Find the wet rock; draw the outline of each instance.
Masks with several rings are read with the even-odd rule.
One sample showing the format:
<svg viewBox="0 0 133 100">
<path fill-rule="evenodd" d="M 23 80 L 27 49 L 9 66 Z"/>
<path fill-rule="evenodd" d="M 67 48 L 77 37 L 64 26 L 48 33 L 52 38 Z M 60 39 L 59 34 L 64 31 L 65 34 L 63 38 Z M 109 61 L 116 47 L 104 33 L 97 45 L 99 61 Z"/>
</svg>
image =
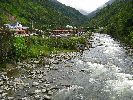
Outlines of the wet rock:
<svg viewBox="0 0 133 100">
<path fill-rule="evenodd" d="M 2 90 L 0 90 L 0 94 L 1 94 L 5 91 Z"/>
<path fill-rule="evenodd" d="M 52 95 L 53 93 L 50 89 L 48 92 L 48 95 Z"/>
<path fill-rule="evenodd" d="M 3 75 L 1 75 L 3 80 L 4 81 L 10 80 L 9 79 L 7 76 Z"/>
<path fill-rule="evenodd" d="M 37 82 L 42 83 L 44 82 L 40 80 Z"/>
<path fill-rule="evenodd" d="M 55 64 L 59 64 L 59 62 L 60 61 L 56 60 L 51 63 Z"/>
<path fill-rule="evenodd" d="M 81 72 L 85 72 L 90 73 L 92 72 L 88 69 L 84 68 L 85 69 L 81 69 Z"/>
<path fill-rule="evenodd" d="M 2 72 L 3 75 L 7 75 L 7 72 Z"/>
<path fill-rule="evenodd" d="M 36 70 L 36 73 L 39 74 L 42 72 L 40 70 Z"/>
<path fill-rule="evenodd" d="M 5 97 L 7 94 L 8 93 L 2 93 L 2 97 Z"/>
<path fill-rule="evenodd" d="M 35 92 L 33 93 L 37 94 L 41 92 L 41 90 L 37 90 L 39 89 L 35 90 Z"/>
<path fill-rule="evenodd" d="M 24 86 L 25 87 L 29 87 L 29 83 L 25 83 Z"/>
<path fill-rule="evenodd" d="M 34 71 L 30 72 L 30 75 L 32 75 L 36 73 L 37 72 Z"/>
<path fill-rule="evenodd" d="M 49 68 L 51 66 L 49 65 L 45 65 L 45 68 Z"/>
<path fill-rule="evenodd" d="M 42 93 L 45 93 L 47 90 L 46 89 L 42 89 Z"/>
<path fill-rule="evenodd" d="M 51 100 L 51 97 L 47 95 L 44 95 L 44 99 L 49 100 Z"/>
<path fill-rule="evenodd" d="M 59 89 L 60 88 L 56 85 L 54 86 L 50 86 L 49 90 L 50 89 L 51 90 L 55 89 Z"/>
<path fill-rule="evenodd" d="M 18 69 L 22 68 L 22 66 L 18 65 L 17 67 Z"/>
<path fill-rule="evenodd" d="M 0 83 L 0 85 L 1 87 L 4 83 L 2 80 Z"/>
<path fill-rule="evenodd" d="M 58 68 L 56 67 L 51 66 L 50 69 L 51 70 L 58 70 Z"/>
<path fill-rule="evenodd" d="M 4 90 L 8 90 L 7 91 L 11 89 L 12 88 L 7 87 L 9 86 L 4 86 Z"/>
<path fill-rule="evenodd" d="M 28 95 L 30 95 L 31 96 L 35 94 L 34 91 L 34 89 L 29 89 L 28 91 Z"/>
<path fill-rule="evenodd" d="M 104 44 L 100 44 L 97 46 L 102 46 Z"/>
<path fill-rule="evenodd" d="M 38 64 L 41 62 L 39 61 L 33 61 L 33 63 Z"/>
<path fill-rule="evenodd" d="M 40 79 L 42 82 L 45 82 L 46 80 L 47 79 L 44 78 Z"/>
<path fill-rule="evenodd" d="M 40 100 L 41 96 L 40 98 L 40 95 L 35 95 L 35 99 L 38 100 Z"/>
<path fill-rule="evenodd" d="M 40 79 L 44 76 L 42 74 L 38 76 L 38 79 Z"/>
<path fill-rule="evenodd" d="M 45 88 L 46 87 L 50 86 L 50 84 L 44 84 Z"/>
<path fill-rule="evenodd" d="M 14 100 L 14 97 L 8 97 L 8 100 Z"/>
<path fill-rule="evenodd" d="M 37 82 L 33 82 L 32 86 L 33 85 L 34 86 L 38 86 L 40 84 Z"/>
<path fill-rule="evenodd" d="M 29 100 L 29 98 L 27 97 L 25 97 L 20 100 Z"/>
<path fill-rule="evenodd" d="M 63 67 L 73 67 L 69 64 L 67 64 Z"/>
<path fill-rule="evenodd" d="M 23 63 L 19 62 L 17 62 L 17 65 L 22 66 L 23 66 Z"/>
</svg>

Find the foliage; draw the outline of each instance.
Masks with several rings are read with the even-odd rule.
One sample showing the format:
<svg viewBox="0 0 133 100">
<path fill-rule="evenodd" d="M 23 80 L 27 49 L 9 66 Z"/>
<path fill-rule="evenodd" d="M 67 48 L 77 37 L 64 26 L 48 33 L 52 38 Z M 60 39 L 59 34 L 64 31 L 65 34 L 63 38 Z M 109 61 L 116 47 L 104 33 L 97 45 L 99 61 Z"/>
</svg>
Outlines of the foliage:
<svg viewBox="0 0 133 100">
<path fill-rule="evenodd" d="M 69 7 L 66 6 L 58 2 L 54 2 L 53 0 L 5 0 L 0 0 L 0 24 L 11 23 L 15 23 L 13 22 L 19 21 L 23 24 L 29 26 L 31 26 L 32 21 L 34 25 L 34 28 L 36 28 L 44 30 L 51 28 L 55 28 L 62 27 L 66 26 L 67 24 L 74 25 L 78 25 L 85 21 L 86 19 L 86 17 L 78 12 L 76 9 Z"/>
<path fill-rule="evenodd" d="M 100 27 L 104 27 L 104 32 L 110 34 L 115 37 L 120 39 L 121 40 L 125 42 L 132 43 L 131 36 L 130 34 L 132 34 L 133 28 L 133 1 L 131 0 L 115 0 L 115 2 L 110 5 L 109 5 L 102 9 L 97 13 L 95 17 L 94 17 L 90 20 L 89 21 L 88 26 L 89 26 L 93 27 L 92 26 L 96 28 Z"/>
<path fill-rule="evenodd" d="M 37 57 L 43 55 L 43 56 L 47 56 L 51 54 L 52 53 L 56 53 L 62 51 L 62 52 L 65 51 L 75 51 L 76 49 L 76 45 L 79 44 L 84 44 L 84 46 L 86 42 L 85 38 L 81 37 L 77 37 L 57 38 L 45 37 L 43 38 L 39 36 L 33 36 L 29 37 L 15 37 L 14 40 L 14 47 L 15 55 L 16 59 L 23 59 L 29 57 Z"/>
<path fill-rule="evenodd" d="M 1 29 L 0 32 L 0 67 L 3 63 L 4 64 L 9 61 L 9 58 L 11 62 L 13 60 L 12 56 L 13 58 L 12 54 L 13 56 L 12 48 L 13 50 L 12 45 L 12 34 L 9 30 L 5 30 Z"/>
</svg>

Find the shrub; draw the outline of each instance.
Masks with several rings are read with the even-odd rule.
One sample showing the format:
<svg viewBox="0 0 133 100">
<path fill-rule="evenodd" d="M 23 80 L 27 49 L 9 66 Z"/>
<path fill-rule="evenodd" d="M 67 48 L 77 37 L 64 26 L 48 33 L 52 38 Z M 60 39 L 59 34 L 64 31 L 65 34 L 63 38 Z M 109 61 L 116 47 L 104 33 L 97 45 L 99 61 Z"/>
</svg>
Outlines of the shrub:
<svg viewBox="0 0 133 100">
<path fill-rule="evenodd" d="M 63 38 L 53 38 L 47 37 L 43 38 L 39 36 L 34 36 L 30 37 L 14 37 L 14 41 L 13 41 L 14 46 L 14 50 L 16 59 L 23 59 L 27 57 L 37 57 L 42 55 L 46 56 L 51 54 L 52 53 L 57 53 L 59 51 L 72 50 L 76 50 L 76 45 L 80 43 L 81 44 L 85 44 L 85 38 L 81 37 L 77 37 Z"/>
</svg>

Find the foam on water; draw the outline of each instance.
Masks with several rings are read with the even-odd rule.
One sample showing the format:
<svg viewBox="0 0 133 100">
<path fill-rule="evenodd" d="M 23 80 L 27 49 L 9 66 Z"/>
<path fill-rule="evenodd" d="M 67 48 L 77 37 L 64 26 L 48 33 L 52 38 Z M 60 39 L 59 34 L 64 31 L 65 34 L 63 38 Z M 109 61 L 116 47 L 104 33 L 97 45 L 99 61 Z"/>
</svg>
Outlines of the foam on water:
<svg viewBox="0 0 133 100">
<path fill-rule="evenodd" d="M 76 86 L 61 90 L 58 95 L 56 95 L 58 96 L 55 100 L 133 100 L 133 76 L 130 72 L 129 74 L 131 67 L 132 69 L 132 59 L 125 53 L 125 49 L 123 49 L 120 45 L 120 43 L 116 41 L 108 35 L 104 34 L 99 34 L 97 33 L 93 35 L 92 49 L 88 50 L 89 51 L 84 51 L 83 57 L 75 59 L 74 62 L 75 62 L 74 69 L 75 70 L 72 76 L 68 76 L 72 78 L 74 84 L 78 84 Z"/>
<path fill-rule="evenodd" d="M 57 95 L 54 95 L 56 96 L 52 99 L 55 100 L 65 100 L 63 99 L 68 100 L 84 100 L 84 97 L 82 96 L 82 92 L 84 88 L 80 86 L 74 85 L 71 86 L 71 87 L 60 90 L 59 91 Z"/>
</svg>

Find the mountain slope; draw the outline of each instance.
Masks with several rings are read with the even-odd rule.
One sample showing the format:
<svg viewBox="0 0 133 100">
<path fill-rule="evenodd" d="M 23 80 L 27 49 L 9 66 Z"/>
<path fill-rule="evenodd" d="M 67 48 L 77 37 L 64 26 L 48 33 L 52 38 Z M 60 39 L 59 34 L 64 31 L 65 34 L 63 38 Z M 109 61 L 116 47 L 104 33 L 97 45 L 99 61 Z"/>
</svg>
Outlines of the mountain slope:
<svg viewBox="0 0 133 100">
<path fill-rule="evenodd" d="M 6 23 L 12 23 L 10 22 L 20 21 L 22 24 L 30 26 L 32 21 L 34 23 L 34 27 L 42 29 L 51 28 L 62 27 L 68 25 L 66 24 L 75 25 L 79 25 L 86 20 L 86 17 L 80 13 L 80 12 L 73 8 L 69 7 L 66 6 L 60 3 L 56 0 L 5 0 L 0 0 L 0 24 L 2 25 Z"/>
<path fill-rule="evenodd" d="M 94 17 L 94 15 L 95 17 L 97 13 L 103 8 L 107 6 L 112 4 L 112 3 L 116 1 L 117 0 L 110 0 L 107 2 L 102 6 L 98 8 L 96 9 L 98 10 L 93 11 L 86 16 L 89 18 L 89 19 Z"/>
<path fill-rule="evenodd" d="M 99 27 L 104 27 L 107 33 L 108 33 L 115 37 L 127 42 L 127 41 L 131 43 L 132 45 L 133 43 L 133 4 L 132 6 L 133 2 L 132 0 L 116 0 L 116 1 L 102 9 L 97 13 L 95 17 L 93 17 L 90 21 L 89 19 L 88 26 Z"/>
<path fill-rule="evenodd" d="M 84 15 L 88 15 L 88 12 L 82 9 L 79 9 L 79 12 Z"/>
</svg>

